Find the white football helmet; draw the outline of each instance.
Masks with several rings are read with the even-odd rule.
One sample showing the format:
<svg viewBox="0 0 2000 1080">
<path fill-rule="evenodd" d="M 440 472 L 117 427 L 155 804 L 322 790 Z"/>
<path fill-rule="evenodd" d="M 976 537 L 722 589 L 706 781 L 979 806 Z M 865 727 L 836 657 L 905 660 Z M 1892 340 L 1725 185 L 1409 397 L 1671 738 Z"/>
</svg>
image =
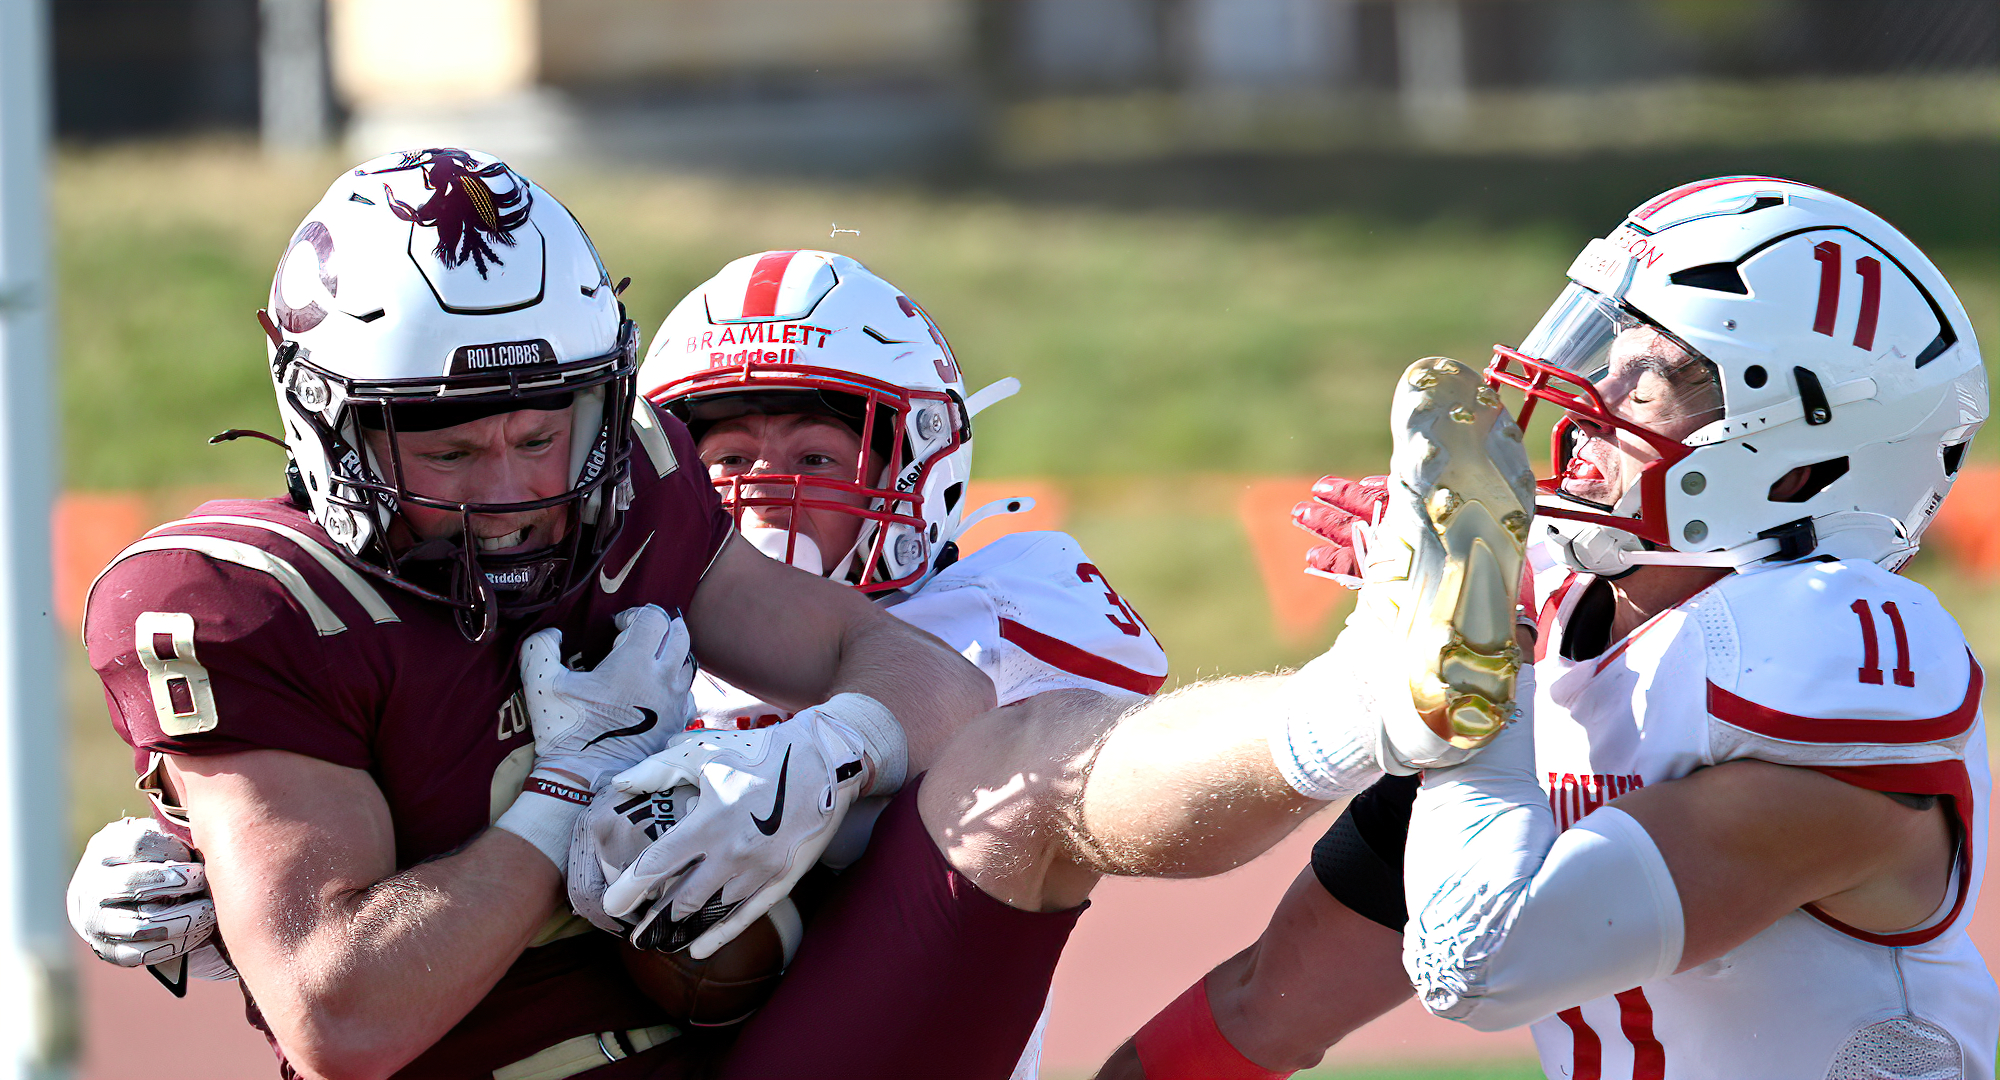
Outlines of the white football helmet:
<svg viewBox="0 0 2000 1080">
<path fill-rule="evenodd" d="M 443 148 L 389 154 L 341 175 L 297 229 L 276 269 L 267 312 L 258 313 L 271 342 L 270 364 L 292 468 L 293 493 L 353 563 L 395 585 L 458 609 L 461 627 L 475 638 L 491 631 L 501 616 L 539 611 L 587 580 L 618 532 L 630 494 L 628 424 L 638 339 L 592 244 L 572 215 L 548 193 L 488 154 Z M 394 461 L 376 461 L 361 435 L 363 427 L 385 431 L 392 448 L 400 430 L 431 430 L 521 408 L 573 410 L 570 491 L 533 503 L 463 504 L 408 491 Z M 471 515 L 516 513 L 553 506 L 570 506 L 573 517 L 563 540 L 549 549 L 500 556 L 478 554 Z M 400 507 L 409 503 L 458 513 L 460 536 L 394 551 L 384 537 Z"/>
<path fill-rule="evenodd" d="M 916 586 L 956 557 L 952 541 L 976 520 L 1004 509 L 998 504 L 967 516 L 964 505 L 972 452 L 972 416 L 1018 389 L 1018 381 L 1006 378 L 968 399 L 954 355 L 939 329 L 913 300 L 852 258 L 821 250 L 767 251 L 734 260 L 680 302 L 657 331 L 639 375 L 640 393 L 678 415 L 698 438 L 709 423 L 750 412 L 823 412 L 844 420 L 858 432 L 864 451 L 852 478 L 762 474 L 717 479 L 715 485 L 740 526 L 746 507 L 792 507 L 794 525 L 766 553 L 790 563 L 812 540 L 798 531 L 799 509 L 834 510 L 865 520 L 853 550 L 821 553 L 826 575 L 874 594 Z M 850 505 L 830 495 L 865 495 L 864 505 Z"/>
<path fill-rule="evenodd" d="M 1563 493 L 1556 479 L 1542 481 L 1537 520 L 1559 519 L 1555 531 L 1577 569 L 1614 575 L 1644 564 L 1731 566 L 1819 554 L 1872 560 L 1894 570 L 1908 560 L 1952 484 L 1968 444 L 1988 413 L 1987 380 L 1970 321 L 1948 282 L 1915 245 L 1882 219 L 1844 198 L 1801 183 L 1763 177 L 1724 177 L 1679 186 L 1636 208 L 1610 236 L 1591 241 L 1569 269 L 1570 284 L 1517 350 L 1498 346 L 1489 379 L 1527 392 L 1523 424 L 1539 398 L 1567 410 L 1553 437 L 1557 475 L 1567 465 L 1575 418 L 1628 433 L 1659 451 L 1615 508 L 1589 504 Z M 1596 389 L 1619 331 L 1644 324 L 1711 363 L 1722 398 L 1721 415 L 1680 442 L 1613 416 Z M 1808 470 L 1803 490 L 1781 494 L 1777 482 L 1802 466 Z"/>
</svg>

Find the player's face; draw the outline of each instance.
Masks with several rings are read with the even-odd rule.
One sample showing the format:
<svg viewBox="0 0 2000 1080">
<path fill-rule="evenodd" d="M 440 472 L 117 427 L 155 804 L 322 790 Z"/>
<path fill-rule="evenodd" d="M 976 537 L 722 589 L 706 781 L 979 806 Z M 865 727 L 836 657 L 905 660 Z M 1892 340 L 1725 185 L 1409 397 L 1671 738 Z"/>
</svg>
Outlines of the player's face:
<svg viewBox="0 0 2000 1080">
<path fill-rule="evenodd" d="M 571 409 L 512 411 L 433 431 L 397 432 L 398 457 L 406 490 L 421 496 L 464 503 L 516 503 L 550 498 L 568 491 L 572 413 Z M 482 554 L 528 551 L 552 545 L 563 537 L 568 520 L 565 508 L 556 507 L 517 514 L 472 516 L 472 528 Z M 408 543 L 457 536 L 461 524 L 457 513 L 404 504 L 394 542 Z M 386 461 L 390 450 L 385 431 L 363 432 L 378 461 Z"/>
<path fill-rule="evenodd" d="M 1721 415 L 1722 400 L 1708 365 L 1659 332 L 1645 325 L 1622 330 L 1612 347 L 1608 369 L 1596 386 L 1612 415 L 1679 441 Z M 1561 483 L 1564 492 L 1599 505 L 1613 506 L 1637 479 L 1642 467 L 1661 456 L 1654 448 L 1637 437 L 1573 414 L 1577 435 Z"/>
<path fill-rule="evenodd" d="M 814 414 L 751 414 L 717 423 L 706 432 L 697 448 L 713 479 L 762 475 L 799 475 L 854 482 L 861 453 L 860 437 L 842 422 Z M 811 538 L 826 561 L 836 563 L 854 546 L 863 523 L 860 517 L 833 510 L 805 509 L 798 513 L 797 533 Z M 788 506 L 752 506 L 744 509 L 741 527 L 785 529 L 793 527 L 793 509 Z M 862 506 L 866 499 L 861 494 L 814 487 L 806 493 L 811 499 Z M 759 486 L 745 483 L 741 493 L 747 497 L 787 498 L 792 494 L 790 485 Z"/>
</svg>

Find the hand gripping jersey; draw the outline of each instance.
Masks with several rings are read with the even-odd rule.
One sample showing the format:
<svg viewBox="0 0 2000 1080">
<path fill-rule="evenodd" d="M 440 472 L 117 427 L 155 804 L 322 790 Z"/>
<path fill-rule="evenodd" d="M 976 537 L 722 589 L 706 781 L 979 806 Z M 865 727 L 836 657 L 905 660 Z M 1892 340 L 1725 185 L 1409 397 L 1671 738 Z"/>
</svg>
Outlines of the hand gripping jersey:
<svg viewBox="0 0 2000 1080">
<path fill-rule="evenodd" d="M 1134 609 L 1118 595 L 1072 537 L 1055 531 L 1007 534 L 937 574 L 910 594 L 898 594 L 887 611 L 950 644 L 991 678 L 1002 707 L 1049 690 L 1082 689 L 1111 694 L 1151 695 L 1165 682 L 1168 657 Z M 699 722 L 710 728 L 749 729 L 775 724 L 791 715 L 704 673 L 694 683 Z"/>
<path fill-rule="evenodd" d="M 1579 1080 L 1761 1080 L 1992 1076 L 2000 1025 L 2000 993 L 1966 932 L 1984 867 L 1990 776 L 1980 708 L 1983 675 L 1956 624 L 1927 589 L 1867 562 L 1799 562 L 1733 575 L 1653 619 L 1592 660 L 1566 660 L 1561 648 L 1591 577 L 1569 574 L 1544 544 L 1531 548 L 1537 621 L 1536 768 L 1561 829 L 1630 789 L 1679 778 L 1708 765 L 1743 757 L 1808 768 L 1872 790 L 1948 796 L 1963 840 L 1947 894 L 1934 916 L 1906 932 L 1880 936 L 1845 926 L 1810 907 L 1794 911 L 1725 956 L 1693 969 L 1547 1017 L 1532 1028 L 1548 1076 Z"/>
<path fill-rule="evenodd" d="M 681 612 L 732 527 L 680 422 L 643 404 L 634 419 L 633 501 L 620 534 L 592 583 L 533 620 L 504 624 L 497 639 L 473 645 L 460 633 L 450 609 L 383 586 L 339 559 L 324 533 L 288 499 L 210 502 L 188 517 L 160 527 L 121 553 L 96 581 L 87 605 L 85 639 L 118 733 L 134 747 L 137 768 L 149 773 L 160 754 L 202 756 L 256 749 L 281 749 L 370 773 L 393 817 L 398 870 L 453 850 L 476 836 L 514 800 L 533 763 L 533 743 L 515 661 L 520 639 L 545 625 L 564 629 L 564 647 L 594 661 L 612 644 L 614 613 L 647 602 Z M 665 1022 L 625 976 L 614 939 L 575 920 L 549 927 L 470 1014 L 397 1077 L 481 1077 L 573 1036 Z"/>
</svg>

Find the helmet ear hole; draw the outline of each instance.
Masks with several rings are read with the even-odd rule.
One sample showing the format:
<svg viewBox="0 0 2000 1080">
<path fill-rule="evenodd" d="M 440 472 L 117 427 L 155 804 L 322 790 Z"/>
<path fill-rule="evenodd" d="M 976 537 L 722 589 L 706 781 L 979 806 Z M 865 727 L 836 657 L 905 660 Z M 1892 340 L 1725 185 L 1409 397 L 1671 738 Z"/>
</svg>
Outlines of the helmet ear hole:
<svg viewBox="0 0 2000 1080">
<path fill-rule="evenodd" d="M 1849 459 L 1844 456 L 1794 468 L 1771 485 L 1768 497 L 1772 502 L 1799 503 L 1807 502 L 1848 472 L 1850 467 Z"/>
<path fill-rule="evenodd" d="M 1942 461 L 1944 473 L 1947 478 L 1953 477 L 1961 466 L 1965 452 L 1969 446 L 1969 441 L 1944 446 L 1942 450 Z"/>
</svg>

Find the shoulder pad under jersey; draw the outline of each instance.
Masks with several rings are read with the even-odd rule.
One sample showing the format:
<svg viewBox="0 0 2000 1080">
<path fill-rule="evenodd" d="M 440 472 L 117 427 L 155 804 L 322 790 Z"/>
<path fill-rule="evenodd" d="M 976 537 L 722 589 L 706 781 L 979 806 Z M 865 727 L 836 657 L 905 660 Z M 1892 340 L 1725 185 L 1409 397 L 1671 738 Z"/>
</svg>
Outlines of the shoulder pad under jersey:
<svg viewBox="0 0 2000 1080">
<path fill-rule="evenodd" d="M 1002 705 L 1050 690 L 1076 688 L 1106 693 L 1150 694 L 1158 690 L 1168 674 L 1167 656 L 1136 611 L 1117 593 L 1072 537 L 1059 532 L 1030 532 L 1005 535 L 943 571 L 889 612 L 953 645 L 992 678 Z"/>
<path fill-rule="evenodd" d="M 1961 760 L 1978 717 L 1983 675 L 1957 624 L 1927 588 L 1863 560 L 1795 563 L 1726 578 L 1688 604 L 1706 645 L 1711 752 L 1715 761 L 1744 757 L 1802 766 L 1913 765 Z"/>
</svg>

